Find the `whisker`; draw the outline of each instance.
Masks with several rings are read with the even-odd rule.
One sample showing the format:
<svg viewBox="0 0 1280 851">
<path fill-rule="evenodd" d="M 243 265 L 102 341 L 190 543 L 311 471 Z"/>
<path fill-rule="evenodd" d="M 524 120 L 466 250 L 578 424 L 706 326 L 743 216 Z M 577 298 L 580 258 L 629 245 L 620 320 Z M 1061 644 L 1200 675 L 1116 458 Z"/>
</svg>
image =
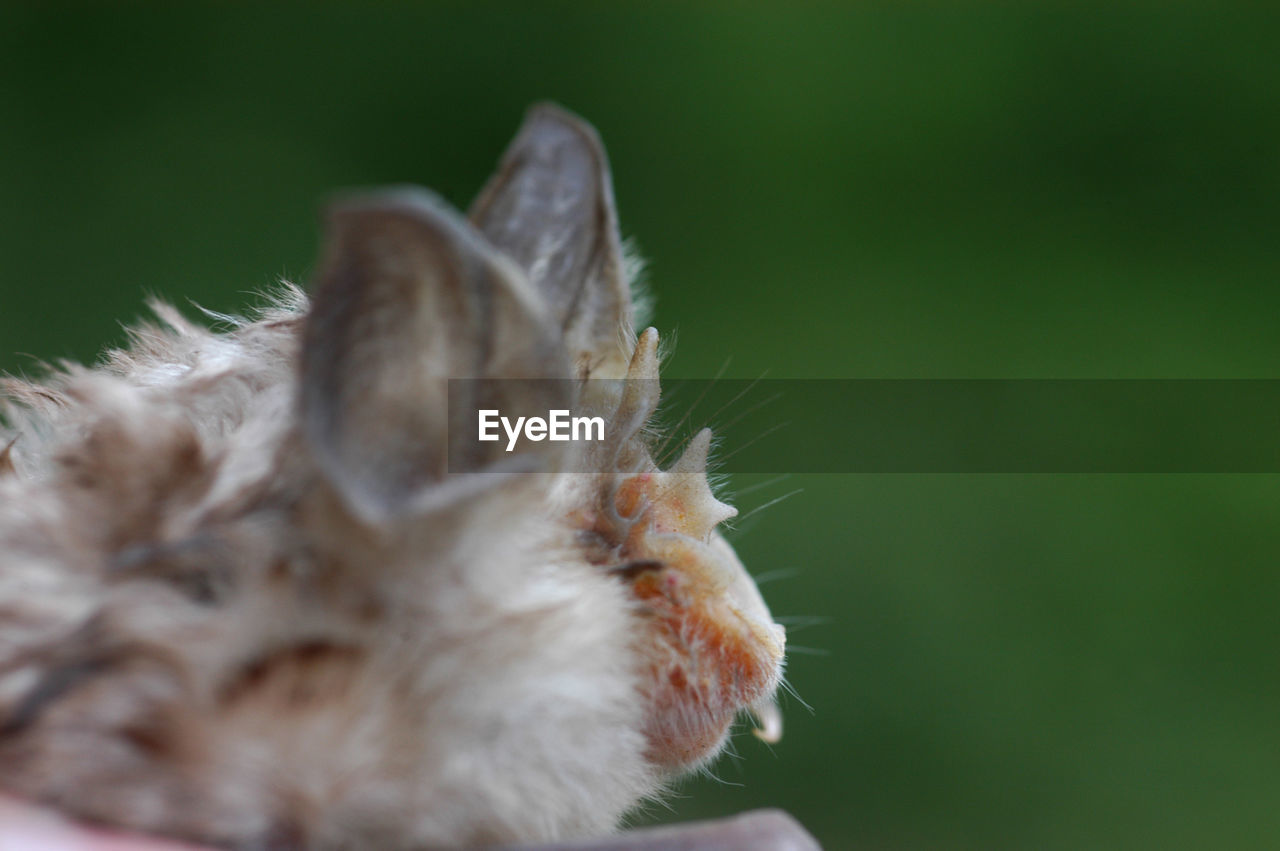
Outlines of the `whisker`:
<svg viewBox="0 0 1280 851">
<path fill-rule="evenodd" d="M 698 771 L 702 776 L 724 786 L 737 787 L 741 788 L 745 785 L 739 782 L 735 782 L 726 780 L 714 773 L 710 766 L 702 766 Z"/>
<path fill-rule="evenodd" d="M 668 435 L 653 454 L 658 457 L 665 458 L 668 445 L 678 432 L 680 428 L 689 418 L 711 388 L 723 375 L 731 363 L 732 356 L 729 356 L 713 378 L 707 384 L 691 406 L 674 426 L 670 428 Z"/>
<path fill-rule="evenodd" d="M 736 523 L 741 523 L 764 510 L 774 506 L 804 491 L 804 488 L 798 488 L 773 499 L 763 504 L 752 509 L 745 514 L 736 519 Z"/>
<path fill-rule="evenodd" d="M 710 416 L 703 420 L 703 427 L 705 427 L 711 423 L 723 412 L 738 401 L 766 376 L 762 374 L 737 393 L 734 397 L 725 403 Z M 757 405 L 742 414 L 744 415 L 760 405 Z M 773 398 L 765 400 L 766 403 L 773 400 Z M 719 376 L 712 382 L 718 380 Z M 692 408 L 689 413 L 692 414 Z M 710 390 L 710 386 L 706 389 Z M 782 394 L 776 394 L 779 396 Z M 705 391 L 703 395 L 705 396 Z"/>
<path fill-rule="evenodd" d="M 806 701 L 801 697 L 799 693 L 789 680 L 784 677 L 780 683 L 780 688 L 789 696 L 801 704 L 811 715 L 816 714 L 814 708 Z"/>
<path fill-rule="evenodd" d="M 719 408 L 709 417 L 704 420 L 704 425 L 711 423 L 717 417 L 727 409 L 741 399 L 748 393 L 767 375 L 767 371 L 753 380 Z"/>
<path fill-rule="evenodd" d="M 826 657 L 831 655 L 831 651 L 827 649 L 788 644 L 786 649 L 788 653 L 813 656 Z"/>
<path fill-rule="evenodd" d="M 799 575 L 800 571 L 798 568 L 779 568 L 774 570 L 766 571 L 752 577 L 757 586 L 782 579 L 788 579 Z M 775 618 L 779 623 L 784 622 L 779 618 Z"/>
<path fill-rule="evenodd" d="M 790 424 L 788 420 L 776 424 L 754 438 L 738 446 L 732 451 L 715 459 L 717 466 L 721 465 L 730 458 L 762 439 L 783 428 Z"/>
<path fill-rule="evenodd" d="M 789 479 L 792 474 L 788 473 L 784 473 L 764 481 L 738 489 L 734 490 L 732 495 L 735 499 L 742 496 L 765 488 Z"/>
<path fill-rule="evenodd" d="M 674 789 L 664 790 L 665 794 L 646 796 L 629 814 L 625 815 L 621 823 L 625 827 L 634 827 L 644 824 L 646 820 L 651 820 L 659 815 L 658 808 L 672 814 L 676 813 L 674 799 L 687 800 L 690 796 L 686 793 Z"/>
<path fill-rule="evenodd" d="M 784 393 L 778 392 L 747 408 L 731 419 L 724 423 L 714 426 L 714 430 L 719 434 L 724 434 L 746 416 L 763 407 L 782 398 Z M 728 407 L 734 401 L 742 395 L 746 393 L 751 388 L 749 387 L 733 400 L 725 405 L 721 410 Z"/>
</svg>

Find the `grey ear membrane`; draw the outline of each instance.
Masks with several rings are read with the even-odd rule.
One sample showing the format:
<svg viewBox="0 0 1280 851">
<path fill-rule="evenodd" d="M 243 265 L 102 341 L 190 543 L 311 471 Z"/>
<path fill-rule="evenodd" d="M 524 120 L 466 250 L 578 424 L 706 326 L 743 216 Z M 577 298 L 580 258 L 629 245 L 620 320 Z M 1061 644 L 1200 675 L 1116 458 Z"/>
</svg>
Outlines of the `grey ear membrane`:
<svg viewBox="0 0 1280 851">
<path fill-rule="evenodd" d="M 568 367 L 557 329 L 519 271 L 493 251 L 467 222 L 426 191 L 402 189 L 345 200 L 329 209 L 326 246 L 303 336 L 300 395 L 302 432 L 320 468 L 356 515 L 375 524 L 432 501 L 429 492 L 460 484 L 450 480 L 449 378 L 563 379 Z M 487 404 L 550 407 L 565 404 L 563 381 L 483 382 Z M 507 466 L 534 468 L 546 465 L 535 457 L 502 459 Z M 470 469 L 492 469 L 497 458 L 475 457 L 471 452 Z M 550 451 L 552 447 L 542 443 L 528 452 Z M 463 382 L 463 402 L 471 382 Z"/>
<path fill-rule="evenodd" d="M 608 161 L 598 135 L 588 123 L 555 105 L 541 104 L 532 108 L 494 175 L 472 205 L 469 217 L 490 242 L 518 265 L 547 302 L 553 318 L 562 330 L 575 377 L 622 377 L 634 343 L 633 310 L 624 268 Z"/>
</svg>

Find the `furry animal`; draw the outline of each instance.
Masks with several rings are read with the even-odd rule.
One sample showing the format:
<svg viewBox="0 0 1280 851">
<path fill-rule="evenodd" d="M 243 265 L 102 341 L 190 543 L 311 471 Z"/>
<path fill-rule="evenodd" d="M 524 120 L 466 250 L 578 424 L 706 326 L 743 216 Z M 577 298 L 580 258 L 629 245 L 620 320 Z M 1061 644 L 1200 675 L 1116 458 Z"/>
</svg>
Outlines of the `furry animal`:
<svg viewBox="0 0 1280 851">
<path fill-rule="evenodd" d="M 310 298 L 289 287 L 259 317 L 214 334 L 165 305 L 98 369 L 69 366 L 40 383 L 9 380 L 0 458 L 0 789 L 89 820 L 236 849 L 387 849 L 551 841 L 610 832 L 628 809 L 716 755 L 739 711 L 755 713 L 763 738 L 776 739 L 784 634 L 717 526 L 735 513 L 713 496 L 704 474 L 711 434 L 702 431 L 667 471 L 655 464 L 646 427 L 658 401 L 658 333 L 637 333 L 606 158 L 592 128 L 557 107 L 535 107 L 465 220 L 425 190 L 400 189 L 350 198 L 330 208 L 323 259 Z M 473 457 L 470 473 L 450 467 L 449 379 L 532 379 L 483 384 L 490 406 L 574 407 L 607 417 L 607 439 L 594 444 L 523 443 L 516 453 Z"/>
</svg>

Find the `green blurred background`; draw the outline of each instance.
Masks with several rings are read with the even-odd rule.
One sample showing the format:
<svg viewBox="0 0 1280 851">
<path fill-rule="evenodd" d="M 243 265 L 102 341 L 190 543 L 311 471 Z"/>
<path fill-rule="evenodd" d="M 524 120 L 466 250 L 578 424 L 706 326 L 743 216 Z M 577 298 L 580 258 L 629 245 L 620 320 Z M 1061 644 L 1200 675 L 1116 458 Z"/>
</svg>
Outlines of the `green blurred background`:
<svg viewBox="0 0 1280 851">
<path fill-rule="evenodd" d="M 730 357 L 729 377 L 1277 377 L 1280 349 L 1280 15 L 1259 6 L 970 4 L 693 4 L 3 5 L 0 29 L 0 369 L 31 370 L 34 358 L 91 358 L 139 313 L 144 293 L 236 311 L 281 275 L 306 281 L 316 252 L 318 204 L 336 188 L 394 182 L 422 182 L 464 206 L 483 181 L 532 100 L 554 98 L 595 122 L 610 149 L 624 228 L 649 256 L 658 327 L 679 333 L 670 372 L 708 378 Z M 813 710 L 788 701 L 788 735 L 772 750 L 742 734 L 733 758 L 638 820 L 700 818 L 766 805 L 790 809 L 831 849 L 1280 848 L 1280 481 L 1275 476 L 817 475 L 770 483 L 731 481 L 746 511 L 798 487 L 804 492 L 745 521 L 734 539 L 779 614 L 796 618 L 789 678 Z"/>
</svg>

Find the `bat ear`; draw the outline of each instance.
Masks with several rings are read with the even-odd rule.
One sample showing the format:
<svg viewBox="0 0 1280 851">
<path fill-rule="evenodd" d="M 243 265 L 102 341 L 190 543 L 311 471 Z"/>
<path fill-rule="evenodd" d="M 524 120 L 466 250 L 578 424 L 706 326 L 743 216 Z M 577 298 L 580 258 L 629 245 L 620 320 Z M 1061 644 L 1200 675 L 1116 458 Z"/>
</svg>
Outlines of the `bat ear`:
<svg viewBox="0 0 1280 851">
<path fill-rule="evenodd" d="M 561 327 L 574 377 L 622 378 L 635 343 L 633 308 L 624 266 L 608 162 L 598 135 L 588 123 L 552 104 L 534 105 L 489 182 L 472 205 L 468 216 L 491 243 L 518 265 L 547 302 L 554 321 Z"/>
<path fill-rule="evenodd" d="M 449 379 L 494 378 L 560 378 L 569 374 L 563 346 L 542 302 L 518 270 L 492 250 L 463 219 L 426 191 L 401 189 L 352 199 L 334 205 L 328 212 L 326 245 L 303 337 L 301 357 L 300 417 L 303 436 L 319 467 L 357 517 L 376 524 L 424 504 L 424 495 L 452 486 L 449 445 Z M 552 408 L 562 404 L 566 381 L 484 382 L 491 407 Z M 546 458 L 504 457 L 502 465 L 536 469 L 545 466 Z M 471 458 L 470 470 L 491 469 L 490 458 Z"/>
</svg>

